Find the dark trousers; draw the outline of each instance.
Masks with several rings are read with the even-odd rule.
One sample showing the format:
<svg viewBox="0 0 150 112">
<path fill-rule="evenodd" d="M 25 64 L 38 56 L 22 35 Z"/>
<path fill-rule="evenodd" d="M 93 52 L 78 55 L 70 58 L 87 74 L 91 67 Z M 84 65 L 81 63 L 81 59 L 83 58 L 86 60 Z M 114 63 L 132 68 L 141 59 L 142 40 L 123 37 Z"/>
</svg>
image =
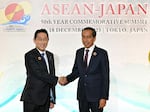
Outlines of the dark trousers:
<svg viewBox="0 0 150 112">
<path fill-rule="evenodd" d="M 43 105 L 38 105 L 27 102 L 24 101 L 23 104 L 23 108 L 24 112 L 49 112 L 49 110 L 50 102 L 48 101 Z"/>
<path fill-rule="evenodd" d="M 103 112 L 103 108 L 99 109 L 98 106 L 99 108 L 99 102 L 89 102 L 85 100 L 79 100 L 79 108 L 80 112 L 99 112 Z M 92 111 L 90 111 L 90 110 L 91 110 Z"/>
</svg>

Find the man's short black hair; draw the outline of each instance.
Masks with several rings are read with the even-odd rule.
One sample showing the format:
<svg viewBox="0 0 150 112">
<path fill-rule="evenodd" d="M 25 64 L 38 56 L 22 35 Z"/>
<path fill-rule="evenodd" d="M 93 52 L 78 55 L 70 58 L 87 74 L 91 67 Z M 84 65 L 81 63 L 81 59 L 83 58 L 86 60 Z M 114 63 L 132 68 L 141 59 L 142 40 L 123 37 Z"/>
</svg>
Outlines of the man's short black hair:
<svg viewBox="0 0 150 112">
<path fill-rule="evenodd" d="M 92 35 L 95 39 L 96 35 L 96 30 L 94 28 L 90 27 L 84 27 L 86 28 L 82 29 L 82 32 L 86 30 L 91 30 L 92 31 Z"/>
<path fill-rule="evenodd" d="M 34 41 L 37 37 L 37 34 L 40 33 L 45 33 L 47 36 L 49 40 L 49 36 L 48 33 L 46 29 L 39 29 L 37 30 L 36 31 L 34 35 Z"/>
</svg>

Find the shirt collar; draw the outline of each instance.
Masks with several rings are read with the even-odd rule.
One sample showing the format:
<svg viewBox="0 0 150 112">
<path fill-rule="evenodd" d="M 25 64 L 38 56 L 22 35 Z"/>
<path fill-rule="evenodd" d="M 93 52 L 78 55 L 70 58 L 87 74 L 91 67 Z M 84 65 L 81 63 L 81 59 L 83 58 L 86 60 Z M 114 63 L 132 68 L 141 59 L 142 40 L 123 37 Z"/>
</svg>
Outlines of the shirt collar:
<svg viewBox="0 0 150 112">
<path fill-rule="evenodd" d="M 36 48 L 39 52 L 41 55 L 42 53 L 46 54 L 46 51 L 42 51 L 37 48 Z"/>
<path fill-rule="evenodd" d="M 94 44 L 89 48 L 85 48 L 84 50 L 87 50 L 88 49 L 90 52 L 94 50 L 95 46 Z"/>
</svg>

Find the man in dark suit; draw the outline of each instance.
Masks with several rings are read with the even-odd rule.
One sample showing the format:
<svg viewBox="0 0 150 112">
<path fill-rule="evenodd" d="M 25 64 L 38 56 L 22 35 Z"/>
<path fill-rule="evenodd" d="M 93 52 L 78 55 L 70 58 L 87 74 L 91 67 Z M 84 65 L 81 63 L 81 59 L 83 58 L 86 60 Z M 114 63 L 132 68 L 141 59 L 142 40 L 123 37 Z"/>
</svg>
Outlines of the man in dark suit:
<svg viewBox="0 0 150 112">
<path fill-rule="evenodd" d="M 33 49 L 25 54 L 25 64 L 27 76 L 26 83 L 21 97 L 21 101 L 23 101 L 24 112 L 49 112 L 49 108 L 53 108 L 55 103 L 56 96 L 55 95 L 55 86 L 57 83 L 58 77 L 55 76 L 55 69 L 54 62 L 54 58 L 52 53 L 46 50 L 47 45 L 49 40 L 48 33 L 45 29 L 41 29 L 36 31 L 34 37 L 34 41 L 36 48 Z"/>
<path fill-rule="evenodd" d="M 82 30 L 82 40 L 84 47 L 85 48 L 78 49 L 76 53 L 75 62 L 72 71 L 72 73 L 66 77 L 61 77 L 60 81 L 58 82 L 62 85 L 68 84 L 68 83 L 73 81 L 79 77 L 77 93 L 77 98 L 79 102 L 79 108 L 80 112 L 90 112 L 90 110 L 93 112 L 102 112 L 104 107 L 106 104 L 106 100 L 108 100 L 109 92 L 109 63 L 108 56 L 106 50 L 96 47 L 94 44 L 96 37 L 96 30 L 90 27 L 87 27 Z"/>
</svg>

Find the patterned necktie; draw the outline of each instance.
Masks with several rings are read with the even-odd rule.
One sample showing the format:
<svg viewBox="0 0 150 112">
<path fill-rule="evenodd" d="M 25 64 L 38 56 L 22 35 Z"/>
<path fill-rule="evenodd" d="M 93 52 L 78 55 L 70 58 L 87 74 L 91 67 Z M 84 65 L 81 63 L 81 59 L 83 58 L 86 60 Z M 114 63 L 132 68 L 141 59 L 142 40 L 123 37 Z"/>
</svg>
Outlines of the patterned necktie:
<svg viewBox="0 0 150 112">
<path fill-rule="evenodd" d="M 89 50 L 87 49 L 86 50 L 85 57 L 84 58 L 85 66 L 87 69 L 88 65 L 88 54 Z"/>
</svg>

